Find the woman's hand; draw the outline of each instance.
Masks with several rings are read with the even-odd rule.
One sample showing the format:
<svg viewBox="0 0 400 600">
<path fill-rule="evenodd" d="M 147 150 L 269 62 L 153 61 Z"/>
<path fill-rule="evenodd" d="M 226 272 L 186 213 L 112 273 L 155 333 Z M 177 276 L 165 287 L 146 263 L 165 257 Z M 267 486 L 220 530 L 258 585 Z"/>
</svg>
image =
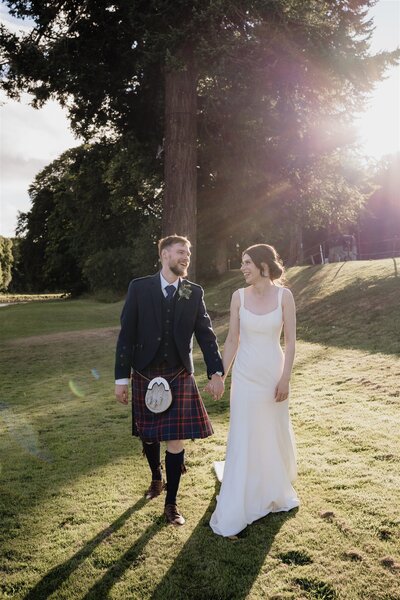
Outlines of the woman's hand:
<svg viewBox="0 0 400 600">
<path fill-rule="evenodd" d="M 281 379 L 276 387 L 275 392 L 275 401 L 278 402 L 286 401 L 289 395 L 289 388 L 290 390 L 289 380 L 285 378 L 281 378 Z"/>
</svg>

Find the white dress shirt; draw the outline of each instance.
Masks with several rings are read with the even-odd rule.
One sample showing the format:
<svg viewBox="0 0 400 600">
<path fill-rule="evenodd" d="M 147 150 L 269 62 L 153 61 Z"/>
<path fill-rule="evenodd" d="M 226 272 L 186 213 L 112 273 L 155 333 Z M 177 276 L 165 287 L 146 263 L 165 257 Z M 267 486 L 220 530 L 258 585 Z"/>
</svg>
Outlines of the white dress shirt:
<svg viewBox="0 0 400 600">
<path fill-rule="evenodd" d="M 167 293 L 164 289 L 169 285 L 173 285 L 177 290 L 180 280 L 179 276 L 175 281 L 170 284 L 163 276 L 161 272 L 160 273 L 160 277 L 161 289 L 163 293 L 164 297 L 167 297 Z M 115 384 L 120 385 L 128 385 L 130 380 L 129 378 L 123 378 L 115 380 Z"/>
</svg>

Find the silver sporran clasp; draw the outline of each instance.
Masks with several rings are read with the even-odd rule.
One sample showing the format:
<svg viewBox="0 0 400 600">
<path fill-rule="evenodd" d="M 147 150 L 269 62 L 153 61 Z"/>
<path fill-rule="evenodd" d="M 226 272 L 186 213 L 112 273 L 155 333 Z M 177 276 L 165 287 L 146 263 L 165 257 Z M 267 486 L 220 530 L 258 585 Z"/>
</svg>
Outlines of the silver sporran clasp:
<svg viewBox="0 0 400 600">
<path fill-rule="evenodd" d="M 149 382 L 145 398 L 146 407 L 153 413 L 160 413 L 166 411 L 170 406 L 172 402 L 172 395 L 169 384 L 163 377 L 155 377 Z"/>
</svg>

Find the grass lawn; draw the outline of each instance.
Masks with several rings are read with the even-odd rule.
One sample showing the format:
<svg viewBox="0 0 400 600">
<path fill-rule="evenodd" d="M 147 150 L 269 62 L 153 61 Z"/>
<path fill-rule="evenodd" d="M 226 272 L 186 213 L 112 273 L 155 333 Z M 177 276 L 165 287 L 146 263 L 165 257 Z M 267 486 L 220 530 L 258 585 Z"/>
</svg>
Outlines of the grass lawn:
<svg viewBox="0 0 400 600">
<path fill-rule="evenodd" d="M 147 503 L 142 496 L 148 481 L 148 471 L 137 440 L 130 437 L 130 411 L 113 400 L 113 358 L 121 303 L 103 304 L 89 300 L 68 300 L 0 307 L 0 447 L 1 519 L 0 598 L 211 600 L 245 599 L 345 599 L 398 600 L 400 596 L 399 476 L 400 282 L 395 261 L 388 260 L 293 268 L 288 279 L 298 304 L 299 340 L 290 410 L 298 444 L 299 477 L 295 485 L 302 502 L 299 510 L 267 516 L 246 529 L 235 542 L 215 536 L 208 526 L 219 488 L 212 471 L 212 461 L 223 459 L 229 419 L 228 393 L 218 404 L 204 397 L 216 434 L 204 441 L 186 442 L 188 473 L 182 478 L 179 505 L 188 522 L 180 530 L 166 525 L 162 517 L 163 497 Z M 220 341 L 225 340 L 230 293 L 243 282 L 239 273 L 231 273 L 206 291 L 206 300 Z M 205 383 L 204 368 L 197 352 L 197 378 L 201 389 Z"/>
</svg>

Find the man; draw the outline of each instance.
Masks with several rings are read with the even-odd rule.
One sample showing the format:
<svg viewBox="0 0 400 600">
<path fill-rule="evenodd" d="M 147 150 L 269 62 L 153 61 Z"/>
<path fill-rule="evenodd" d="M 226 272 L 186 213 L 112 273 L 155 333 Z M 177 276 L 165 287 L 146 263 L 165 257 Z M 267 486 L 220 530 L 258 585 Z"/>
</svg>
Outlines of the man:
<svg viewBox="0 0 400 600">
<path fill-rule="evenodd" d="M 215 399 L 220 399 L 224 390 L 222 362 L 217 343 L 204 302 L 203 291 L 200 286 L 185 279 L 190 261 L 190 241 L 185 237 L 174 235 L 159 240 L 159 254 L 162 267 L 156 275 L 135 279 L 130 283 L 126 300 L 121 316 L 121 329 L 117 343 L 115 373 L 116 397 L 121 404 L 128 404 L 128 380 L 132 376 L 132 417 L 133 435 L 140 437 L 152 474 L 152 480 L 145 498 L 152 499 L 160 495 L 164 488 L 160 458 L 160 441 L 167 441 L 167 448 L 165 458 L 167 489 L 164 512 L 167 522 L 176 525 L 183 525 L 185 520 L 177 508 L 176 499 L 181 475 L 184 471 L 184 439 L 206 438 L 214 432 L 194 379 L 193 372 L 192 343 L 195 335 L 203 354 L 210 382 L 207 387 Z M 156 377 L 162 377 L 169 383 L 173 398 L 171 406 L 164 412 L 155 413 L 148 409 L 145 403 L 145 396 L 149 381 Z"/>
</svg>

